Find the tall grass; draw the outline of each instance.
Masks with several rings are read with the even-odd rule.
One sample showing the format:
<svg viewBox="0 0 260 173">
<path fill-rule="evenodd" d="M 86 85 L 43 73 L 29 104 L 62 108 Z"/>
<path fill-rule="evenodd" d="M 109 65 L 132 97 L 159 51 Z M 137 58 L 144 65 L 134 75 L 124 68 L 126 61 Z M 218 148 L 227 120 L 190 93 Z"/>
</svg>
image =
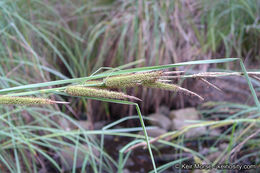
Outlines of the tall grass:
<svg viewBox="0 0 260 173">
<path fill-rule="evenodd" d="M 202 18 L 202 22 L 204 25 L 204 30 L 200 30 L 205 33 L 206 33 L 204 48 L 211 50 L 215 52 L 223 52 L 227 57 L 232 56 L 240 57 L 244 57 L 252 60 L 253 58 L 258 59 L 259 51 L 257 47 L 259 47 L 259 13 L 260 15 L 259 1 L 255 0 L 247 0 L 241 1 L 231 0 L 227 1 L 223 0 L 211 2 L 202 0 L 201 3 L 203 9 Z"/>
<path fill-rule="evenodd" d="M 113 172 L 112 163 L 121 171 L 125 162 L 122 161 L 123 157 L 122 153 L 133 144 L 140 142 L 139 140 L 128 144 L 121 152 L 118 164 L 105 153 L 103 149 L 104 142 L 102 137 L 101 141 L 101 146 L 97 145 L 95 140 L 93 140 L 90 134 L 115 135 L 138 137 L 136 135 L 128 134 L 132 129 L 119 129 L 118 131 L 127 132 L 127 134 L 122 133 L 116 134 L 106 130 L 106 128 L 100 131 L 89 131 L 82 128 L 73 120 L 65 114 L 60 112 L 54 114 L 55 110 L 42 109 L 38 109 L 49 114 L 49 117 L 45 117 L 40 113 L 31 112 L 32 108 L 18 107 L 18 110 L 10 111 L 7 107 L 3 107 L 7 112 L 1 117 L 2 127 L 1 133 L 3 140 L 2 144 L 3 156 L 1 159 L 5 166 L 10 172 L 21 172 L 25 171 L 33 172 L 37 172 L 38 168 L 37 164 L 41 163 L 42 168 L 46 167 L 42 162 L 43 158 L 48 160 L 58 171 L 62 170 L 58 162 L 52 158 L 63 150 L 68 150 L 68 147 L 75 147 L 73 161 L 73 166 L 72 170 L 76 171 L 77 153 L 82 154 L 83 150 L 86 159 L 82 167 L 83 172 L 89 162 L 91 169 L 95 172 L 102 172 L 102 167 Z M 227 59 L 194 61 L 176 64 L 172 64 L 160 66 L 143 67 L 117 71 L 118 72 L 106 72 L 90 76 L 90 77 L 70 79 L 54 81 L 50 82 L 26 85 L 10 88 L 0 90 L 0 93 L 11 94 L 14 96 L 19 96 L 31 94 L 61 94 L 66 87 L 61 87 L 44 90 L 36 90 L 38 88 L 63 84 L 78 83 L 91 79 L 97 79 L 120 74 L 127 74 L 133 72 L 143 72 L 149 70 L 156 70 L 176 67 L 181 66 L 212 63 L 218 63 L 229 62 L 239 60 L 235 58 Z M 207 126 L 216 127 L 225 126 L 230 124 L 234 124 L 232 134 L 236 133 L 235 128 L 237 124 L 246 123 L 251 124 L 242 132 L 244 133 L 260 123 L 257 117 L 251 118 L 246 118 L 227 119 L 213 122 L 211 121 L 203 121 L 185 128 L 185 130 L 170 132 L 162 136 L 161 143 L 167 145 L 192 153 L 198 159 L 207 160 L 203 155 L 180 145 L 176 145 L 166 141 L 165 136 L 172 136 L 172 138 L 180 136 L 187 131 L 200 126 Z M 137 110 L 148 149 L 149 150 L 155 173 L 157 171 L 149 140 L 153 140 L 148 138 L 140 109 L 138 104 L 126 101 L 118 101 L 105 98 L 86 97 L 84 98 L 94 99 L 122 104 L 135 105 Z M 241 60 L 240 60 L 242 70 L 246 77 L 249 86 L 256 103 L 257 111 L 259 111 L 259 103 L 254 89 Z M 78 130 L 69 130 L 63 129 L 65 125 L 57 123 L 61 117 L 65 118 L 79 128 Z M 26 116 L 31 120 L 27 123 L 22 114 L 16 119 L 21 110 L 25 110 L 30 114 Z M 184 159 L 180 157 L 180 160 L 165 165 L 159 168 L 159 171 L 167 168 L 173 164 Z M 94 149 L 102 153 L 100 160 L 93 152 Z M 232 137 L 230 145 L 231 148 L 236 142 Z M 104 159 L 110 161 L 102 162 L 99 168 L 97 163 Z M 6 154 L 11 150 L 14 154 L 13 156 Z M 14 159 L 17 162 L 9 162 Z M 228 153 L 232 152 L 230 147 Z M 46 148 L 50 153 L 46 153 Z M 25 91 L 29 89 L 33 91 Z M 130 156 L 128 154 L 126 158 Z"/>
<path fill-rule="evenodd" d="M 61 3 L 52 0 L 45 2 L 39 0 L 27 1 L 15 1 L 3 0 L 1 7 L 1 16 L 3 25 L 2 39 L 3 45 L 1 53 L 3 57 L 12 57 L 12 68 L 18 66 L 16 72 L 21 71 L 21 61 L 24 65 L 24 68 L 32 68 L 41 74 L 40 78 L 32 74 L 28 80 L 26 79 L 23 84 L 27 81 L 32 84 L 35 79 L 39 81 L 46 81 L 87 76 L 91 74 L 100 67 L 105 66 L 114 67 L 145 58 L 147 60 L 141 65 L 155 65 L 180 62 L 197 59 L 200 51 L 192 29 L 193 24 L 190 13 L 186 5 L 180 1 L 155 1 L 151 0 L 147 1 L 108 1 L 102 0 L 93 2 L 77 0 L 70 1 L 66 0 Z M 150 93 L 150 90 L 144 92 L 147 96 L 147 107 L 156 101 Z M 86 103 L 82 101 L 79 109 L 86 111 Z M 3 60 L 2 63 L 6 63 L 10 64 L 10 61 Z M 23 79 L 17 76 L 17 82 Z M 156 99 L 163 100 L 163 95 Z M 191 9 L 191 13 L 196 10 L 195 7 Z"/>
<path fill-rule="evenodd" d="M 57 100 L 67 99 L 62 92 L 65 84 L 78 84 L 87 80 L 96 79 L 116 75 L 149 70 L 156 70 L 168 68 L 176 68 L 186 65 L 191 65 L 232 61 L 236 59 L 191 62 L 171 65 L 161 65 L 209 57 L 210 52 L 203 52 L 201 48 L 229 56 L 233 55 L 258 58 L 259 31 L 258 24 L 259 9 L 258 1 L 229 1 L 229 5 L 224 1 L 209 2 L 205 1 L 192 1 L 185 3 L 179 0 L 175 1 L 168 0 L 162 1 L 147 0 L 137 1 L 128 0 L 124 1 L 108 0 L 91 1 L 73 0 L 64 0 L 61 4 L 53 0 L 46 1 L 34 0 L 1 0 L 0 5 L 0 94 L 6 94 L 14 96 L 21 96 L 32 95 L 51 98 Z M 31 107 L 1 106 L 0 133 L 1 148 L 0 153 L 1 171 L 6 172 L 37 172 L 41 169 L 48 170 L 50 166 L 55 170 L 61 172 L 62 168 L 56 158 L 64 159 L 59 153 L 74 147 L 72 172 L 76 172 L 77 158 L 82 153 L 86 156 L 80 171 L 85 172 L 86 170 L 96 172 L 122 170 L 129 155 L 124 153 L 129 147 L 144 140 L 148 141 L 148 137 L 134 134 L 129 132 L 144 130 L 144 123 L 142 127 L 89 131 L 80 126 L 73 116 L 77 116 L 82 112 L 89 110 L 85 98 L 81 99 L 74 98 L 71 105 L 52 105 L 41 107 Z M 258 108 L 253 106 L 239 105 L 240 111 L 232 115 L 233 119 L 228 118 L 229 114 L 224 115 L 225 119 L 214 122 L 199 122 L 196 126 L 228 127 L 225 133 L 217 138 L 216 146 L 223 141 L 229 140 L 229 147 L 221 155 L 235 153 L 231 149 L 243 141 L 246 141 L 245 149 L 249 152 L 237 161 L 253 156 L 258 157 L 259 153 L 251 151 L 258 150 L 258 139 L 247 140 L 247 136 L 254 133 L 259 124 L 258 117 Z M 196 158 L 207 161 L 206 156 L 183 145 L 188 141 L 181 135 L 187 130 L 192 130 L 195 125 L 180 132 L 173 132 L 165 135 L 173 135 L 173 137 L 180 137 L 180 143 L 176 140 L 170 142 L 163 138 L 159 142 L 165 146 L 171 146 L 177 150 L 178 157 L 173 161 L 158 167 L 158 172 L 170 168 L 176 163 L 187 159 Z M 102 140 L 101 145 L 94 135 L 114 135 L 132 137 L 133 141 L 120 150 L 118 160 L 113 159 L 104 151 Z M 146 98 L 144 107 L 159 102 L 163 99 L 163 93 L 154 99 L 149 91 L 144 90 L 143 94 Z M 123 65 L 106 73 L 89 76 L 100 67 L 105 66 L 114 67 Z M 131 64 L 139 67 L 145 65 L 157 65 L 159 66 L 122 70 L 125 63 L 135 61 Z M 247 75 L 246 75 L 255 103 L 259 106 L 258 99 Z M 180 155 L 184 152 L 191 153 L 191 157 L 184 158 Z M 72 124 L 78 128 L 75 129 L 68 127 L 64 128 L 65 124 Z M 100 157 L 94 155 L 95 151 L 100 151 Z M 230 104 L 225 106 L 231 109 L 234 105 Z M 243 72 L 247 74 L 242 63 L 241 64 Z M 142 122 L 141 115 L 138 110 L 140 121 Z M 140 64 L 135 62 L 144 59 Z M 100 101 L 112 101 L 102 99 Z M 125 112 L 120 116 L 126 116 Z M 197 139 L 201 142 L 205 139 Z M 104 163 L 99 167 L 100 162 Z M 256 163 L 260 162 L 256 159 Z"/>
</svg>

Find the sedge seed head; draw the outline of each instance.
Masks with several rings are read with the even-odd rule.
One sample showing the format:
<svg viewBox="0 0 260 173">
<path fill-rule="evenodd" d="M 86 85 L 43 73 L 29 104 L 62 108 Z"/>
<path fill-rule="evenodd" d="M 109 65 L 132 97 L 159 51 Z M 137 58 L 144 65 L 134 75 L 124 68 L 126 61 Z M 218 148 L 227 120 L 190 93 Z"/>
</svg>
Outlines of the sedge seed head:
<svg viewBox="0 0 260 173">
<path fill-rule="evenodd" d="M 156 88 L 172 91 L 182 93 L 189 96 L 195 96 L 202 100 L 204 100 L 204 98 L 203 98 L 199 95 L 187 89 L 181 87 L 177 85 L 165 83 L 156 81 L 157 82 L 147 83 L 143 83 L 143 86 L 151 88 Z"/>
<path fill-rule="evenodd" d="M 70 86 L 66 88 L 65 92 L 70 95 L 77 96 L 95 97 L 100 98 L 118 99 L 124 99 L 122 100 L 129 99 L 141 100 L 137 98 L 136 97 L 127 95 L 121 92 L 111 91 L 104 89 L 90 87 L 74 86 Z"/>
<path fill-rule="evenodd" d="M 155 72 L 148 72 L 136 73 L 127 75 L 123 75 L 112 77 L 110 77 L 104 80 L 105 86 L 111 88 L 121 88 L 134 87 L 139 85 L 139 83 L 150 82 L 148 83 L 156 81 L 162 74 L 162 71 L 157 71 Z"/>
<path fill-rule="evenodd" d="M 26 97 L 20 97 L 4 96 L 0 96 L 0 104 L 17 105 L 36 105 L 51 104 L 55 103 L 55 102 L 49 99 L 40 98 Z"/>
<path fill-rule="evenodd" d="M 167 90 L 174 91 L 178 91 L 179 87 L 175 85 L 163 83 L 163 82 L 156 81 L 156 82 L 147 83 L 143 83 L 143 86 L 151 88 L 157 88 Z"/>
</svg>

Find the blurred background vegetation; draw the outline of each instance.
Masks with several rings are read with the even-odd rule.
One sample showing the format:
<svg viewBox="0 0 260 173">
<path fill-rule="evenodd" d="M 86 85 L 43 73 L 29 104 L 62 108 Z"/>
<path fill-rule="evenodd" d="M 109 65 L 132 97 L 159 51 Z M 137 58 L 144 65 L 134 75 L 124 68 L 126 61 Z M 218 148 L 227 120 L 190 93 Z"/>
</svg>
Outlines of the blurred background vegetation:
<svg viewBox="0 0 260 173">
<path fill-rule="evenodd" d="M 259 69 L 260 23 L 260 0 L 220 0 L 216 1 L 200 0 L 97 0 L 93 1 L 83 0 L 0 0 L 0 89 L 34 83 L 89 76 L 101 67 L 115 67 L 140 60 L 139 66 L 145 66 L 169 64 L 187 61 L 232 57 L 242 58 L 248 68 Z M 134 107 L 126 105 L 109 104 L 81 99 L 70 99 L 71 106 L 56 106 L 41 108 L 26 108 L 27 113 L 22 109 L 16 109 L 17 121 L 13 124 L 25 125 L 26 121 L 22 117 L 34 116 L 36 122 L 47 128 L 54 125 L 49 122 L 42 122 L 38 115 L 47 115 L 55 117 L 62 114 L 76 121 L 87 120 L 92 123 L 105 120 L 117 120 L 126 116 L 136 114 Z M 130 89 L 126 91 L 142 99 L 141 109 L 144 115 L 157 111 L 162 104 L 172 109 L 181 108 L 189 106 L 196 106 L 202 102 L 181 95 L 173 96 L 169 92 L 149 89 Z M 240 70 L 240 67 L 233 64 L 215 65 L 200 65 L 191 69 L 197 71 L 207 71 L 218 68 L 225 70 Z M 209 92 L 207 88 L 199 87 L 196 80 L 186 81 L 182 85 L 201 94 Z M 206 97 L 208 100 L 225 101 L 213 92 L 212 96 Z M 12 111 L 10 107 L 1 107 L 1 114 Z M 30 171 L 29 160 L 25 159 L 25 170 Z M 21 148 L 22 158 L 26 158 L 25 148 Z M 8 150 L 0 149 L 2 155 L 7 155 Z M 14 156 L 8 156 L 5 162 L 10 162 Z M 59 121 L 53 124 L 62 129 Z M 231 95 L 229 101 L 238 102 Z M 230 86 L 227 84 L 223 86 L 228 90 Z M 43 147 L 51 147 L 50 143 Z M 67 144 L 69 139 L 62 141 Z M 69 100 L 65 97 L 60 99 Z M 180 68 L 178 70 L 188 70 Z M 40 164 L 44 165 L 39 159 Z"/>
<path fill-rule="evenodd" d="M 42 1 L 33 0 L 23 1 L 14 1 L 2 0 L 1 5 L 1 65 L 2 76 L 10 76 L 7 81 L 4 77 L 1 83 L 3 88 L 23 84 L 78 77 L 88 76 L 101 67 L 115 67 L 138 60 L 145 59 L 141 66 L 168 64 L 201 59 L 208 59 L 224 57 L 235 57 L 244 58 L 247 64 L 253 64 L 259 60 L 259 1 L 255 0 L 238 1 L 228 0 L 222 0 L 213 2 L 200 0 L 174 1 L 169 0 L 161 1 L 150 0 L 138 1 L 131 0 L 127 1 L 108 0 L 88 1 L 78 0 L 58 2 L 54 0 Z M 162 102 L 173 104 L 171 99 L 165 100 L 164 96 L 170 93 L 159 94 L 163 97 L 152 98 L 151 93 L 145 90 L 142 98 L 146 104 L 145 112 L 156 102 L 157 107 Z M 203 72 L 209 67 L 199 67 Z M 79 110 L 85 109 L 84 103 Z"/>
</svg>

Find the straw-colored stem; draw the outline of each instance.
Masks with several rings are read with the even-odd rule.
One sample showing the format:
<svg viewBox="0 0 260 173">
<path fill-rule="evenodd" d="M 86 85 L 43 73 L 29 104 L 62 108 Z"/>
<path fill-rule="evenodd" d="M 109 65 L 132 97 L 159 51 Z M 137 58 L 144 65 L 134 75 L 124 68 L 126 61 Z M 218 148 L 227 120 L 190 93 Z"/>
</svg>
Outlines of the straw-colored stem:
<svg viewBox="0 0 260 173">
<path fill-rule="evenodd" d="M 184 71 L 165 71 L 167 72 L 163 72 L 163 74 L 178 74 L 186 72 Z"/>
<path fill-rule="evenodd" d="M 224 92 L 222 90 L 215 85 L 211 83 L 205 79 L 203 78 L 199 78 L 199 79 L 208 85 L 216 89 L 221 92 Z"/>
</svg>

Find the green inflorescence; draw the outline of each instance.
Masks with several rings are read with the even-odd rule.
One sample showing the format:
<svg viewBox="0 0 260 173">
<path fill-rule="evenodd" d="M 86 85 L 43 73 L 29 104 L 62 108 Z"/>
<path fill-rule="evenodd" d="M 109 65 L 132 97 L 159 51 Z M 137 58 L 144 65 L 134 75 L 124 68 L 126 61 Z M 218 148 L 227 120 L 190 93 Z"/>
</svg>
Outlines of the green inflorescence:
<svg viewBox="0 0 260 173">
<path fill-rule="evenodd" d="M 52 100 L 41 98 L 25 97 L 20 97 L 4 96 L 0 96 L 0 104 L 18 105 L 36 105 L 47 104 L 51 104 L 53 103 Z"/>
<path fill-rule="evenodd" d="M 201 96 L 193 92 L 179 86 L 178 85 L 170 84 L 165 83 L 156 81 L 156 82 L 147 83 L 143 83 L 143 86 L 151 88 L 157 88 L 171 91 L 180 92 L 187 95 L 191 96 L 195 96 L 201 99 L 202 100 L 204 100 Z"/>
<path fill-rule="evenodd" d="M 147 82 L 143 83 L 143 86 L 151 88 L 158 88 L 166 90 L 174 91 L 176 92 L 178 91 L 180 87 L 172 84 L 169 84 L 161 82 L 155 81 L 157 82 L 149 82 L 151 83 Z"/>
<path fill-rule="evenodd" d="M 104 79 L 104 83 L 106 87 L 111 88 L 122 88 L 133 87 L 137 86 L 141 83 L 146 82 L 154 82 L 162 75 L 162 71 L 158 71 L 154 72 L 150 72 L 138 73 L 127 75 L 123 75 L 112 77 L 110 77 L 106 79 Z"/>
<path fill-rule="evenodd" d="M 195 96 L 203 100 L 203 98 L 197 94 L 193 92 L 181 87 L 177 85 L 165 83 L 160 81 L 160 77 L 164 77 L 163 75 L 163 71 L 155 71 L 151 72 L 146 72 L 130 74 L 126 74 L 117 76 L 109 77 L 105 79 L 102 80 L 104 81 L 98 80 L 92 80 L 79 84 L 81 85 L 70 86 L 66 88 L 65 92 L 71 95 L 78 96 L 97 97 L 101 98 L 120 99 L 124 99 L 131 98 L 137 100 L 141 100 L 137 98 L 136 97 L 127 95 L 121 92 L 117 92 L 108 90 L 106 89 L 117 88 L 125 88 L 138 86 L 140 85 L 146 87 L 153 88 L 157 88 L 176 92 L 185 94 L 191 96 Z"/>
<path fill-rule="evenodd" d="M 137 98 L 136 97 L 127 95 L 121 92 L 110 91 L 108 90 L 96 88 L 91 87 L 75 86 L 70 86 L 66 88 L 65 92 L 70 95 L 77 96 L 95 97 L 100 98 L 118 99 L 122 99 L 124 100 L 128 98 L 129 99 L 141 100 Z"/>
</svg>

